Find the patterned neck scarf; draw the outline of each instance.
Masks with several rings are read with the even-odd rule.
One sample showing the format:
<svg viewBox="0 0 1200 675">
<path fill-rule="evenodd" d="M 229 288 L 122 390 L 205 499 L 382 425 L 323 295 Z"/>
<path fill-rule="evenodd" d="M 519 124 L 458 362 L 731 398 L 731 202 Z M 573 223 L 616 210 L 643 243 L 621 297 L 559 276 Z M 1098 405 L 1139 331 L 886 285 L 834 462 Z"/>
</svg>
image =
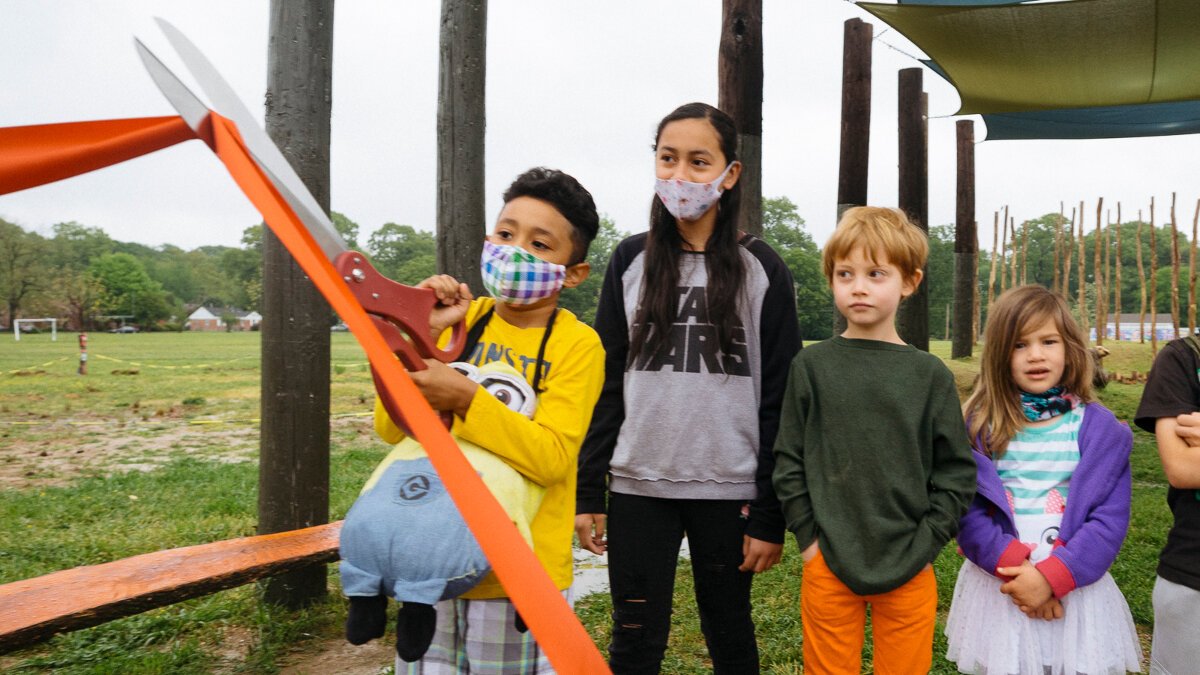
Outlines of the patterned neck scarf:
<svg viewBox="0 0 1200 675">
<path fill-rule="evenodd" d="M 1046 420 L 1070 411 L 1079 405 L 1082 401 L 1075 395 L 1067 392 L 1062 385 L 1053 387 L 1042 393 L 1036 394 L 1020 391 L 1022 409 L 1025 416 L 1031 422 Z"/>
</svg>

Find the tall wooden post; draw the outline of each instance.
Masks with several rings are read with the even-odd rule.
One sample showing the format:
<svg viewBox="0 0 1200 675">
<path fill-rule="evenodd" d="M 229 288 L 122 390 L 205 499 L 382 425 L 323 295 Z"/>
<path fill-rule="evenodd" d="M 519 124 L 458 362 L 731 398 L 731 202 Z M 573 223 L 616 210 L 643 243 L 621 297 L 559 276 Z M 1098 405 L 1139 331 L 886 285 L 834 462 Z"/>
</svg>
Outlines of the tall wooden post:
<svg viewBox="0 0 1200 675">
<path fill-rule="evenodd" d="M 928 235 L 928 135 L 923 90 L 923 68 L 906 68 L 898 72 L 898 129 L 899 177 L 898 196 L 899 208 Z M 913 294 L 900 305 L 897 326 L 901 338 L 921 350 L 929 351 L 928 264 L 923 270 L 925 278 Z"/>
<path fill-rule="evenodd" d="M 1144 270 L 1142 251 L 1142 239 L 1143 223 L 1141 210 L 1139 208 L 1136 232 L 1136 257 L 1140 295 L 1139 324 L 1139 343 L 1145 343 L 1145 321 L 1147 306 L 1147 285 Z"/>
<path fill-rule="evenodd" d="M 1060 264 L 1063 240 L 1062 233 L 1062 223 L 1061 205 L 1060 207 L 1060 214 L 1056 224 L 1053 253 L 1053 279 L 1051 287 L 1053 291 L 1061 293 L 1061 281 Z"/>
<path fill-rule="evenodd" d="M 1105 327 L 1104 310 L 1106 303 L 1101 254 L 1103 241 L 1103 228 L 1102 215 L 1103 197 L 1099 197 L 1097 201 L 1095 238 L 1094 242 L 1093 275 L 1093 286 L 1095 290 L 1095 320 L 1096 338 L 1095 343 L 1099 345 L 1103 344 Z"/>
<path fill-rule="evenodd" d="M 1018 286 L 1018 265 L 1020 248 L 1018 234 L 1015 222 L 1015 216 L 1011 216 L 1009 223 L 1009 230 L 1011 235 L 1012 255 L 1010 261 L 1010 271 L 1011 275 L 1010 288 Z"/>
<path fill-rule="evenodd" d="M 1149 224 L 1150 242 L 1150 273 L 1148 282 L 1149 286 L 1150 327 L 1152 355 L 1157 353 L 1157 333 L 1156 329 L 1157 319 L 1157 259 L 1156 244 L 1157 236 L 1155 224 L 1155 202 L 1153 196 L 1150 202 L 1150 220 Z"/>
<path fill-rule="evenodd" d="M 974 308 L 972 326 L 972 345 L 977 344 L 981 333 L 982 315 L 982 300 L 980 287 L 978 281 L 975 281 L 973 291 L 973 300 Z M 980 258 L 978 252 L 979 248 L 978 241 L 976 241 L 976 264 L 975 277 L 978 278 L 979 266 Z M 976 220 L 974 228 L 978 231 L 978 224 Z"/>
<path fill-rule="evenodd" d="M 1000 290 L 1001 294 L 1009 287 L 1008 282 L 1009 277 L 1008 273 L 1006 253 L 1009 245 L 1008 239 L 1009 235 L 1009 223 L 1008 206 L 1005 205 L 1002 222 L 1001 257 L 1000 280 Z"/>
<path fill-rule="evenodd" d="M 266 229 L 263 244 L 261 428 L 258 509 L 258 534 L 266 534 L 327 523 L 329 518 L 330 308 L 279 240 Z M 330 195 L 329 158 L 332 91 L 333 0 L 271 0 L 265 128 L 323 209 L 328 212 Z M 326 594 L 326 566 L 318 565 L 275 577 L 265 584 L 265 599 L 294 608 L 319 600 Z"/>
<path fill-rule="evenodd" d="M 1070 299 L 1070 282 L 1072 267 L 1071 265 L 1074 247 L 1074 229 L 1077 217 L 1075 207 L 1073 207 L 1071 221 L 1070 219 L 1069 226 L 1064 234 L 1065 238 L 1064 242 L 1065 248 L 1065 252 L 1063 266 L 1063 286 L 1062 293 L 1065 298 Z M 1060 212 L 1065 210 L 1060 201 Z"/>
<path fill-rule="evenodd" d="M 978 248 L 975 215 L 975 181 L 973 120 L 958 120 L 956 124 L 957 154 L 957 178 L 956 201 L 954 310 L 953 334 L 951 352 L 951 358 L 965 358 L 972 356 L 973 340 L 973 317 L 977 286 L 977 266 Z"/>
<path fill-rule="evenodd" d="M 484 206 L 485 96 L 487 0 L 443 0 L 441 14 L 438 111 L 437 116 L 437 265 L 440 272 L 465 282 L 477 293 L 483 292 L 479 266 L 483 239 L 488 229 Z"/>
<path fill-rule="evenodd" d="M 1028 241 L 1030 222 L 1027 220 L 1022 223 L 1021 247 L 1022 251 L 1021 256 L 1021 260 L 1020 281 L 1021 285 L 1027 285 Z"/>
<path fill-rule="evenodd" d="M 1086 260 L 1084 212 L 1084 203 L 1081 199 L 1078 209 L 1078 274 L 1079 278 L 1077 307 L 1080 318 L 1080 326 L 1085 336 L 1089 333 L 1089 321 L 1086 297 Z"/>
<path fill-rule="evenodd" d="M 1105 215 L 1104 248 L 1103 264 L 1104 272 L 1104 296 L 1100 301 L 1104 309 L 1104 316 L 1102 324 L 1105 328 L 1105 333 L 1107 327 L 1111 309 L 1110 298 L 1112 290 L 1111 253 L 1111 245 L 1113 227 L 1111 217 L 1111 209 L 1106 211 Z M 1119 340 L 1119 336 L 1115 338 Z"/>
<path fill-rule="evenodd" d="M 1171 303 L 1173 334 L 1172 339 L 1179 337 L 1180 317 L 1180 306 L 1178 288 L 1180 273 L 1180 257 L 1178 237 L 1178 230 L 1176 216 L 1176 193 L 1172 192 L 1170 215 L 1171 223 L 1171 260 L 1172 264 L 1171 287 Z"/>
<path fill-rule="evenodd" d="M 998 212 L 994 212 L 993 237 L 993 245 L 991 253 L 989 275 L 987 305 L 989 313 L 996 295 L 995 287 L 997 268 L 999 263 L 998 252 L 999 237 L 1000 229 Z"/>
<path fill-rule="evenodd" d="M 1115 244 L 1115 256 L 1114 274 L 1115 278 L 1114 289 L 1114 298 L 1115 340 L 1121 340 L 1121 315 L 1123 310 L 1121 296 L 1122 285 L 1121 276 L 1122 267 L 1121 244 L 1121 205 L 1118 201 L 1117 208 L 1117 222 Z"/>
<path fill-rule="evenodd" d="M 837 220 L 849 207 L 867 205 L 871 101 L 872 25 L 859 19 L 849 19 L 844 24 L 843 68 L 841 112 L 840 147 L 837 205 Z M 835 336 L 846 329 L 846 320 L 835 307 L 833 319 Z"/>
<path fill-rule="evenodd" d="M 1197 255 L 1197 237 L 1200 226 L 1200 199 L 1198 199 L 1193 222 L 1192 236 L 1190 246 L 1189 271 L 1189 334 L 1196 334 L 1196 322 L 1197 304 L 1196 293 L 1197 271 L 1196 259 Z"/>
<path fill-rule="evenodd" d="M 762 0 L 724 0 L 718 71 L 719 93 L 718 106 L 736 121 L 738 128 L 738 152 L 743 165 L 740 181 L 742 194 L 739 218 L 739 228 L 756 235 L 762 235 L 761 186 L 763 71 L 762 16 Z"/>
</svg>

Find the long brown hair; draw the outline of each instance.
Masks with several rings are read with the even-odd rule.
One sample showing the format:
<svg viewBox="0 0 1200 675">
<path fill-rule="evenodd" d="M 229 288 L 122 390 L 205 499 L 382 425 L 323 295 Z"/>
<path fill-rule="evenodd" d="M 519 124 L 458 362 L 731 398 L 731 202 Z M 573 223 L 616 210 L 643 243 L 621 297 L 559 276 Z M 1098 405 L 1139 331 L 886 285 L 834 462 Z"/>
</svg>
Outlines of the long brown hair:
<svg viewBox="0 0 1200 675">
<path fill-rule="evenodd" d="M 684 244 L 676 221 L 656 195 L 651 206 L 649 235 L 646 241 L 641 303 L 634 320 L 635 326 L 630 346 L 628 363 L 632 364 L 643 354 L 655 354 L 668 338 L 678 314 L 679 257 Z M 741 198 L 741 180 L 720 195 L 714 228 L 705 246 L 704 259 L 707 272 L 706 298 L 709 321 L 715 326 L 722 352 L 729 353 L 737 323 L 737 300 L 743 286 L 744 270 L 738 243 L 738 216 Z M 718 109 L 703 103 L 689 103 L 679 107 L 660 121 L 655 135 L 655 150 L 667 123 L 686 119 L 706 119 L 718 134 L 727 165 L 737 160 L 737 129 L 733 119 Z"/>
<path fill-rule="evenodd" d="M 1009 442 L 1027 423 L 1020 401 L 1020 391 L 1013 380 L 1011 362 L 1013 351 L 1022 334 L 1049 319 L 1053 320 L 1063 340 L 1065 360 L 1061 386 L 1085 402 L 1094 400 L 1092 385 L 1093 366 L 1088 350 L 1086 337 L 1071 315 L 1066 301 L 1061 295 L 1038 285 L 1025 285 L 1008 290 L 999 297 L 989 313 L 984 333 L 984 344 L 980 365 L 980 373 L 973 392 L 964 406 L 970 437 L 980 439 L 983 451 L 994 458 L 1001 457 Z"/>
</svg>

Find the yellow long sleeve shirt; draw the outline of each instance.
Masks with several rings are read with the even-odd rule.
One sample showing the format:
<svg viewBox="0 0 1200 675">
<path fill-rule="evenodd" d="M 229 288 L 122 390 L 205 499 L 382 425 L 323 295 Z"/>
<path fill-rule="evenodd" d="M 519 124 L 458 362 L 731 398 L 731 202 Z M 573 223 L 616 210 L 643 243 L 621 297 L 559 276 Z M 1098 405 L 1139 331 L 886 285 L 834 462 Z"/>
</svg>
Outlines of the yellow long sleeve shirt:
<svg viewBox="0 0 1200 675">
<path fill-rule="evenodd" d="M 559 589 L 567 589 L 573 581 L 572 539 L 574 532 L 576 481 L 578 455 L 604 380 L 604 352 L 596 332 L 567 310 L 560 308 L 543 357 L 542 391 L 532 420 L 514 411 L 480 388 L 472 400 L 465 419 L 455 417 L 452 433 L 494 453 L 533 482 L 547 489 L 532 526 L 534 553 Z M 545 328 L 517 328 L 494 314 L 483 332 L 474 351 L 460 359 L 478 365 L 500 360 L 509 363 L 531 383 Z M 389 443 L 398 443 L 404 436 L 376 398 L 374 421 L 378 435 Z M 507 596 L 495 575 L 491 574 L 463 597 L 477 599 Z M 465 319 L 470 327 L 494 306 L 494 298 L 480 298 L 472 302 Z M 449 331 L 440 338 L 442 346 L 449 340 Z"/>
</svg>

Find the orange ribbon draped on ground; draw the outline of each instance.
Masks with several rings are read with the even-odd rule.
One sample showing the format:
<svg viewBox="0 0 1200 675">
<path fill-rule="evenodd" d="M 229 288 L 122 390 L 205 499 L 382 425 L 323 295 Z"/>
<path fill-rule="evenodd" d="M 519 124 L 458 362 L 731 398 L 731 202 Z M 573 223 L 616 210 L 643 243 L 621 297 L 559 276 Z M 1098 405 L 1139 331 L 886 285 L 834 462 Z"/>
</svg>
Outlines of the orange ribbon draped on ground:
<svg viewBox="0 0 1200 675">
<path fill-rule="evenodd" d="M 370 319 L 301 222 L 250 155 L 233 122 L 211 111 L 212 144 L 215 152 L 269 226 L 358 339 L 389 395 L 403 406 L 415 437 L 420 441 L 512 601 L 558 672 L 586 674 L 610 672 L 600 653 L 526 543 L 456 445 L 436 413 L 427 404 Z M 0 195 L 40 185 L 114 164 L 197 137 L 180 117 L 159 117 L 0 128 Z"/>
</svg>

